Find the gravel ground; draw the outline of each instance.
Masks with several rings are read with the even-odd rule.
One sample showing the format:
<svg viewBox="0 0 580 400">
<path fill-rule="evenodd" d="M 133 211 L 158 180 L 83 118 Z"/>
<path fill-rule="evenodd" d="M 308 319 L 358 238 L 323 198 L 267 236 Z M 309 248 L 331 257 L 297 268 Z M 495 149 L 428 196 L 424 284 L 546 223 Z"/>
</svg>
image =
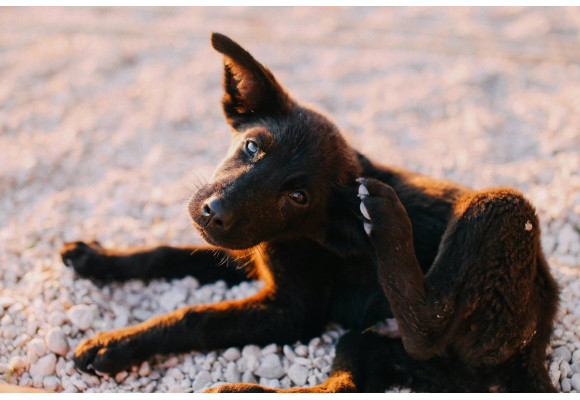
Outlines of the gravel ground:
<svg viewBox="0 0 580 400">
<path fill-rule="evenodd" d="M 355 146 L 371 157 L 434 176 L 452 179 L 478 189 L 507 184 L 521 189 L 536 205 L 541 219 L 543 245 L 556 278 L 562 286 L 561 307 L 547 362 L 552 378 L 561 391 L 580 391 L 580 8 L 570 8 L 304 9 L 191 8 L 187 9 L 0 9 L 0 14 L 0 382 L 67 392 L 135 391 L 152 392 L 197 391 L 221 381 L 251 381 L 273 387 L 308 386 L 326 379 L 338 337 L 344 331 L 335 326 L 309 343 L 263 347 L 250 346 L 166 357 L 112 377 L 95 377 L 76 372 L 70 357 L 77 344 L 97 332 L 136 323 L 181 306 L 244 297 L 259 290 L 259 283 L 247 283 L 228 289 L 220 282 L 199 287 L 194 278 L 147 284 L 132 282 L 101 287 L 75 277 L 60 261 L 57 253 L 65 240 L 98 239 L 107 247 L 201 243 L 186 214 L 185 201 L 199 179 L 208 178 L 227 148 L 229 132 L 219 108 L 222 59 L 209 46 L 209 31 L 228 33 L 268 65 L 298 99 L 311 103 L 332 115 Z"/>
</svg>

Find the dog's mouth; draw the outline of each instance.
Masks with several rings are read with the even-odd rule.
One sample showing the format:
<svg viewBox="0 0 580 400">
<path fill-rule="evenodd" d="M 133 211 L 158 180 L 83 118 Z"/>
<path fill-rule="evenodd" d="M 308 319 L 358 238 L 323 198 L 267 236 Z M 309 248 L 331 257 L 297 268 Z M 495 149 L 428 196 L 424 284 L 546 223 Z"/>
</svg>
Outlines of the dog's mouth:
<svg viewBox="0 0 580 400">
<path fill-rule="evenodd" d="M 253 241 L 254 235 L 240 228 L 237 223 L 229 224 L 225 224 L 219 221 L 215 221 L 211 211 L 206 207 L 207 199 L 196 194 L 190 200 L 188 206 L 190 217 L 193 225 L 205 241 L 212 245 L 233 250 L 243 250 L 251 248 L 260 242 Z"/>
</svg>

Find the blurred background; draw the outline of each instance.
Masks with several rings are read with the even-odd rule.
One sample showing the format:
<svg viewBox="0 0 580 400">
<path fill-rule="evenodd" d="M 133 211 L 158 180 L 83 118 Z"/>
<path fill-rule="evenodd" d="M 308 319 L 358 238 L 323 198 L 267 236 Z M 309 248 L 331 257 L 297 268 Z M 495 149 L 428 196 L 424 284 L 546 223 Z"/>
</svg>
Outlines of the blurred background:
<svg viewBox="0 0 580 400">
<path fill-rule="evenodd" d="M 13 300 L 3 307 L 6 314 L 14 304 L 27 304 L 35 310 L 38 328 L 29 330 L 31 315 L 21 317 L 29 339 L 43 332 L 42 306 L 54 301 L 51 290 L 70 297 L 71 304 L 93 301 L 94 286 L 75 282 L 56 256 L 64 241 L 98 238 L 104 245 L 119 247 L 200 242 L 186 214 L 185 202 L 200 181 L 208 179 L 228 147 L 230 132 L 220 111 L 222 59 L 208 43 L 212 30 L 231 36 L 271 70 L 297 100 L 309 103 L 331 116 L 353 145 L 374 160 L 457 181 L 477 189 L 502 185 L 518 187 L 537 206 L 542 223 L 544 248 L 565 288 L 560 330 L 555 337 L 554 346 L 568 346 L 570 351 L 579 348 L 580 289 L 578 285 L 580 254 L 580 8 L 200 8 L 0 8 L 0 295 Z M 0 364 L 23 350 L 5 336 L 0 344 Z M 103 316 L 112 313 L 105 300 L 98 310 Z M 130 288 L 117 286 L 119 301 Z M 87 335 L 73 330 L 74 341 Z"/>
</svg>

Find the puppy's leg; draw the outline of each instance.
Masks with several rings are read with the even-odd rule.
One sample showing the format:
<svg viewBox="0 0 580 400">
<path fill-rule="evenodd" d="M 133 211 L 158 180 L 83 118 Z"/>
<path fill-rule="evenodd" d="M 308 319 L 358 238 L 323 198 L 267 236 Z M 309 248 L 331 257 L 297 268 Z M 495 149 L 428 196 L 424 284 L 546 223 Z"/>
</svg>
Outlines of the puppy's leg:
<svg viewBox="0 0 580 400">
<path fill-rule="evenodd" d="M 397 319 L 405 349 L 415 359 L 429 359 L 448 350 L 457 356 L 461 362 L 475 368 L 501 365 L 524 351 L 532 351 L 527 360 L 529 373 L 535 380 L 544 382 L 547 375 L 544 366 L 535 364 L 543 360 L 556 305 L 557 290 L 543 259 L 539 243 L 539 224 L 533 208 L 520 194 L 508 189 L 474 192 L 461 198 L 455 206 L 454 215 L 442 240 L 439 253 L 427 275 L 423 276 L 414 254 L 411 224 L 393 189 L 373 179 L 363 179 L 361 212 L 369 219 L 365 227 L 375 247 L 379 271 L 379 278 Z M 544 391 L 554 388 L 542 386 Z"/>
<path fill-rule="evenodd" d="M 94 370 L 109 373 L 114 373 L 140 363 L 154 355 L 240 346 L 250 343 L 261 345 L 272 343 L 291 343 L 297 340 L 305 340 L 320 332 L 325 323 L 320 306 L 302 304 L 291 296 L 280 297 L 280 293 L 274 293 L 265 289 L 256 295 L 239 301 L 229 301 L 213 304 L 192 306 L 164 315 L 152 319 L 137 325 L 114 331 L 99 333 L 92 338 L 84 341 L 76 348 L 74 359 L 75 363 L 80 370 L 89 372 Z"/>
<path fill-rule="evenodd" d="M 408 387 L 419 368 L 418 362 L 407 355 L 400 340 L 384 338 L 373 332 L 367 331 L 363 332 L 351 331 L 341 337 L 336 348 L 336 354 L 331 375 L 324 383 L 311 387 L 284 389 L 276 389 L 266 388 L 258 385 L 242 384 L 228 384 L 215 387 L 208 390 L 210 392 L 273 392 L 296 393 L 318 393 L 363 392 L 371 393 L 382 392 L 391 387 Z"/>
<path fill-rule="evenodd" d="M 190 275 L 195 277 L 202 284 L 223 280 L 230 285 L 235 284 L 247 279 L 243 265 L 250 262 L 249 257 L 241 257 L 236 260 L 223 250 L 198 247 L 187 247 L 179 248 L 163 246 L 153 248 L 130 251 L 118 251 L 102 248 L 99 243 L 67 242 L 61 251 L 61 256 L 65 264 L 73 267 L 76 272 L 81 276 L 100 281 L 123 281 L 131 279 L 140 279 L 147 280 L 157 278 L 173 279 Z"/>
</svg>

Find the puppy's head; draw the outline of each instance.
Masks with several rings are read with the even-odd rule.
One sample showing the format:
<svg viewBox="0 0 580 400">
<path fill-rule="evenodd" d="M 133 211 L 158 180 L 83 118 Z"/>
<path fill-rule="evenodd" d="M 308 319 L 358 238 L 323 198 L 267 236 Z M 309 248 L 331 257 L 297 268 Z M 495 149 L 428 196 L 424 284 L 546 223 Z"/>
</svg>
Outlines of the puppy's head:
<svg viewBox="0 0 580 400">
<path fill-rule="evenodd" d="M 316 111 L 300 105 L 291 98 L 268 69 L 260 64 L 245 50 L 226 36 L 217 33 L 212 35 L 212 46 L 224 56 L 224 94 L 222 102 L 225 117 L 233 129 L 232 141 L 227 155 L 215 172 L 211 181 L 194 194 L 189 203 L 189 210 L 194 224 L 207 241 L 217 246 L 235 249 L 246 249 L 265 241 L 302 237 L 320 239 L 330 224 L 328 211 L 331 194 L 339 188 L 353 184 L 360 171 L 355 153 L 344 140 L 333 123 Z"/>
</svg>

